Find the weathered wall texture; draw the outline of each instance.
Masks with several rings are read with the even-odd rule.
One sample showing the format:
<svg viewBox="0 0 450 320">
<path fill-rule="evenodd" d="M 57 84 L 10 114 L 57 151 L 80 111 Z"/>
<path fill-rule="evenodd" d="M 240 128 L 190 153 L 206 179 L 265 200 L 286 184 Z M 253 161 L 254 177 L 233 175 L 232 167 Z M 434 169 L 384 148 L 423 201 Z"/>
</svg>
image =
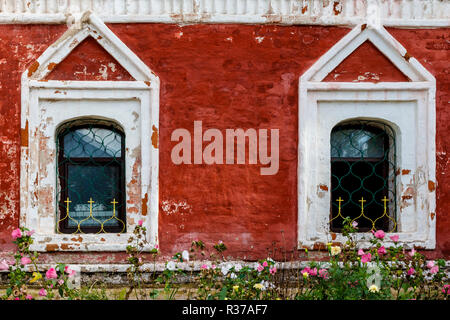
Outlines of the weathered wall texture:
<svg viewBox="0 0 450 320">
<path fill-rule="evenodd" d="M 346 28 L 310 26 L 194 25 L 181 27 L 169 24 L 115 24 L 108 27 L 159 76 L 161 81 L 160 108 L 160 173 L 159 242 L 163 255 L 169 255 L 188 248 L 193 240 L 198 239 L 210 244 L 222 241 L 229 247 L 225 254 L 235 258 L 256 259 L 275 247 L 291 250 L 296 247 L 297 213 L 297 182 L 298 78 L 322 55 L 350 30 Z M 19 209 L 20 127 L 20 75 L 40 54 L 66 30 L 66 26 L 12 26 L 2 25 L 0 29 L 0 251 L 9 251 L 10 232 L 18 226 Z M 171 141 L 171 132 L 178 128 L 185 128 L 192 132 L 195 119 L 203 121 L 203 130 L 215 127 L 224 133 L 227 128 L 280 129 L 280 167 L 277 175 L 260 176 L 260 165 L 174 165 L 170 158 L 172 147 L 177 143 Z M 448 63 L 449 29 L 411 30 L 389 29 L 393 36 L 437 78 L 437 249 L 428 255 L 450 257 L 450 193 L 448 172 L 450 141 L 447 137 L 450 131 L 450 113 L 447 109 L 450 79 Z M 124 70 L 92 40 L 86 40 L 69 57 L 53 70 L 48 79 L 105 80 L 133 80 Z M 327 81 L 403 81 L 408 80 L 370 44 L 364 44 L 328 76 Z M 125 253 L 59 253 L 43 255 L 45 262 L 63 258 L 67 262 L 124 262 Z"/>
</svg>

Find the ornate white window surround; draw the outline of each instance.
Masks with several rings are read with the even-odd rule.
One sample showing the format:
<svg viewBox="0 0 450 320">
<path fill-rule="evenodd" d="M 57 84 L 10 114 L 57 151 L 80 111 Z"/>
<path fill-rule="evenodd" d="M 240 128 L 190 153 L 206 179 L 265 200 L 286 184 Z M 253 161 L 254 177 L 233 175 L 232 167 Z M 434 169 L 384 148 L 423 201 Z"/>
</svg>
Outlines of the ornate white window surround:
<svg viewBox="0 0 450 320">
<path fill-rule="evenodd" d="M 105 26 L 103 22 L 94 14 L 87 13 L 40 56 L 22 76 L 21 119 L 22 132 L 20 198 L 20 225 L 35 230 L 35 242 L 30 249 L 41 251 L 117 251 L 126 250 L 127 241 L 138 221 L 142 219 L 145 226 L 149 243 L 146 250 L 151 250 L 158 242 L 158 137 L 159 115 L 159 78 Z M 125 171 L 127 233 L 75 234 L 56 234 L 57 213 L 56 140 L 57 128 L 71 119 L 104 119 L 118 123 L 124 130 L 126 138 Z M 88 36 L 92 37 L 127 70 L 136 81 L 52 81 L 43 80 L 53 67 L 60 62 L 80 43 Z"/>
<path fill-rule="evenodd" d="M 333 233 L 329 231 L 331 180 L 330 171 L 330 134 L 333 127 L 344 120 L 355 119 L 371 119 L 387 123 L 393 127 L 396 135 L 397 146 L 397 229 L 397 233 L 387 233 L 386 238 L 388 244 L 393 244 L 388 237 L 398 233 L 400 242 L 407 246 L 431 249 L 435 248 L 435 165 L 435 121 L 435 78 L 415 59 L 382 27 L 362 25 L 356 27 L 325 54 L 299 79 L 299 142 L 298 167 L 298 248 L 310 248 L 330 242 L 345 242 L 345 238 L 340 234 Z M 322 82 L 328 74 L 365 41 L 370 41 L 400 70 L 412 81 L 410 82 L 349 83 L 343 82 Z M 358 233 L 362 248 L 368 246 L 371 235 L 366 233 Z"/>
</svg>

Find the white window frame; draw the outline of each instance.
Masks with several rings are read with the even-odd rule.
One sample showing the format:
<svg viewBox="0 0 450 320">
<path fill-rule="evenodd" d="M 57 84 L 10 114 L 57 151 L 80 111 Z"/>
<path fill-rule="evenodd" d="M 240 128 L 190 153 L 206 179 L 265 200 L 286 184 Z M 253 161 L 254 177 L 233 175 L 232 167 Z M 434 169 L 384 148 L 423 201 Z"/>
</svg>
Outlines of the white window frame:
<svg viewBox="0 0 450 320">
<path fill-rule="evenodd" d="M 389 236 L 398 235 L 400 243 L 406 246 L 427 249 L 434 249 L 436 244 L 435 234 L 436 224 L 435 210 L 436 204 L 435 188 L 436 184 L 435 172 L 436 168 L 435 133 L 436 128 L 435 109 L 435 98 L 436 82 L 434 77 L 415 59 L 382 27 L 360 25 L 352 30 L 323 56 L 304 74 L 300 77 L 299 86 L 298 210 L 298 249 L 323 247 L 328 242 L 343 243 L 347 240 L 339 233 L 333 233 L 329 229 L 331 187 L 330 136 L 332 128 L 343 121 L 354 119 L 370 119 L 380 121 L 391 125 L 396 133 L 397 151 L 397 209 L 397 232 L 386 234 L 387 245 L 394 245 Z M 365 41 L 370 41 L 400 70 L 411 79 L 411 82 L 381 82 L 377 83 L 333 82 L 323 82 L 326 76 Z M 357 238 L 361 247 L 370 247 L 371 233 L 358 233 Z"/>
<path fill-rule="evenodd" d="M 143 250 L 151 250 L 158 242 L 158 176 L 159 78 L 132 52 L 113 34 L 95 14 L 87 13 L 52 45 L 22 74 L 21 119 L 22 133 L 20 195 L 20 225 L 35 231 L 32 250 L 43 251 L 124 251 L 135 227 L 141 219 L 147 230 L 148 245 Z M 125 132 L 126 149 L 125 153 L 126 217 L 127 233 L 75 234 L 56 234 L 57 213 L 56 140 L 57 129 L 68 120 L 83 119 L 104 119 L 118 123 Z M 88 36 L 92 37 L 123 66 L 136 81 L 72 81 L 44 80 L 47 74 L 59 63 L 80 43 Z"/>
</svg>

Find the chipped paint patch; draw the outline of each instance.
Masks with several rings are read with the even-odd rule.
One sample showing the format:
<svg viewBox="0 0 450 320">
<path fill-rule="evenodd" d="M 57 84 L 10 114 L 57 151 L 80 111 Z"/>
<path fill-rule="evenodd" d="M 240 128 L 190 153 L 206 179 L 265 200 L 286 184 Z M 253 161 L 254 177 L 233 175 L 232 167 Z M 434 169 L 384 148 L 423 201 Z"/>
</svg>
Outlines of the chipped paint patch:
<svg viewBox="0 0 450 320">
<path fill-rule="evenodd" d="M 187 213 L 191 213 L 192 209 L 190 205 L 188 205 L 186 201 L 180 201 L 178 202 L 170 200 L 163 200 L 162 203 L 161 207 L 162 211 L 168 215 L 176 214 L 180 213 L 181 214 Z"/>
<path fill-rule="evenodd" d="M 21 128 L 20 132 L 21 144 L 22 147 L 28 147 L 28 139 L 29 141 L 28 132 L 29 131 L 28 124 L 28 120 L 26 120 L 25 128 Z"/>
<path fill-rule="evenodd" d="M 408 175 L 411 171 L 412 170 L 404 169 L 401 171 L 402 175 Z"/>
<path fill-rule="evenodd" d="M 409 53 L 407 51 L 404 56 L 403 56 L 405 60 L 409 62 L 409 61 L 411 57 Z"/>
<path fill-rule="evenodd" d="M 48 64 L 47 69 L 51 71 L 52 70 L 56 67 L 57 64 L 53 62 L 52 62 Z"/>
<path fill-rule="evenodd" d="M 152 133 L 151 139 L 152 143 L 152 146 L 156 149 L 158 149 L 158 130 L 154 124 L 152 127 L 153 132 Z"/>
<path fill-rule="evenodd" d="M 34 72 L 39 68 L 39 63 L 38 61 L 34 61 L 32 65 L 28 68 L 28 77 L 31 77 Z"/>
<path fill-rule="evenodd" d="M 48 252 L 53 252 L 58 250 L 59 249 L 59 245 L 57 244 L 48 244 L 45 246 L 45 250 Z"/>
<path fill-rule="evenodd" d="M 433 181 L 429 180 L 428 183 L 428 190 L 431 192 L 435 191 L 435 183 Z"/>
<path fill-rule="evenodd" d="M 338 1 L 334 1 L 333 6 L 333 11 L 335 16 L 339 15 L 342 11 L 342 4 Z"/>
<path fill-rule="evenodd" d="M 148 194 L 147 192 L 142 200 L 141 208 L 142 216 L 146 216 L 148 211 L 148 205 L 147 207 L 148 198 Z"/>
</svg>

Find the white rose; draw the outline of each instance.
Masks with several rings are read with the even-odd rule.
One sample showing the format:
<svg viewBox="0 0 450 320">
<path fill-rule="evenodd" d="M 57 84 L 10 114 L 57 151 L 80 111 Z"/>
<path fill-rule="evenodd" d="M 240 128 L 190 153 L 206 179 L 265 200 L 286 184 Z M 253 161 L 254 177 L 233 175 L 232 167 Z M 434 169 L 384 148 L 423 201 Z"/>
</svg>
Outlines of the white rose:
<svg viewBox="0 0 450 320">
<path fill-rule="evenodd" d="M 167 269 L 171 271 L 175 270 L 176 266 L 175 262 L 173 261 L 169 261 L 168 263 L 167 261 L 166 268 Z"/>
<path fill-rule="evenodd" d="M 184 250 L 182 253 L 182 257 L 183 261 L 185 261 L 189 262 L 189 254 L 187 250 Z"/>
</svg>

